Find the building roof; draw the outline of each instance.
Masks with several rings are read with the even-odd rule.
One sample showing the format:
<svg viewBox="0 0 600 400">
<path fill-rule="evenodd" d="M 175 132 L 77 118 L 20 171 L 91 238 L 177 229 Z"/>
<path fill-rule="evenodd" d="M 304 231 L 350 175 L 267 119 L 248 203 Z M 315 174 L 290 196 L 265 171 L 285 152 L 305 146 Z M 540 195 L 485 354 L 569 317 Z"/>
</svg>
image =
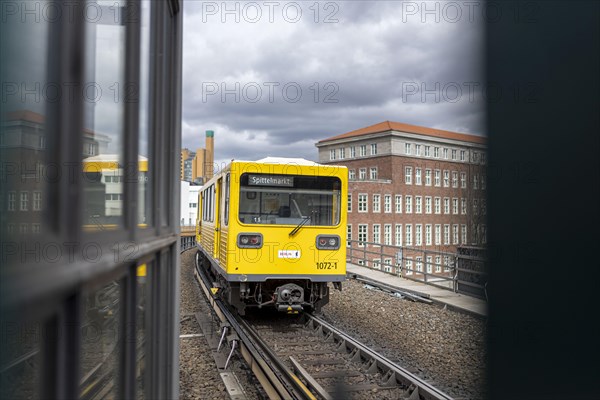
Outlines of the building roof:
<svg viewBox="0 0 600 400">
<path fill-rule="evenodd" d="M 324 139 L 318 142 L 319 144 L 331 141 L 355 137 L 371 134 L 392 131 L 397 131 L 435 137 L 439 138 L 456 140 L 484 144 L 486 143 L 486 138 L 482 136 L 473 135 L 442 130 L 403 123 L 390 121 L 385 121 L 380 123 L 342 134 Z"/>
<path fill-rule="evenodd" d="M 267 157 L 256 161 L 256 163 L 275 164 L 281 164 L 302 165 L 316 166 L 321 165 L 315 162 L 301 158 L 274 157 Z"/>
</svg>

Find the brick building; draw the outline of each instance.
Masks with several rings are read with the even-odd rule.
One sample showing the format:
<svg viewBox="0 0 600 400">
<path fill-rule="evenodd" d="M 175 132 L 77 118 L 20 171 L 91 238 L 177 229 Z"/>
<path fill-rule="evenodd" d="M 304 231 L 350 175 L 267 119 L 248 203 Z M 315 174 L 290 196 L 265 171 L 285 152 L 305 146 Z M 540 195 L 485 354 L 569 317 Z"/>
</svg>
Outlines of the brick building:
<svg viewBox="0 0 600 400">
<path fill-rule="evenodd" d="M 440 265 L 449 263 L 446 254 L 455 253 L 458 246 L 468 245 L 481 246 L 486 244 L 486 142 L 484 137 L 429 128 L 388 121 L 321 140 L 317 144 L 320 163 L 345 165 L 349 170 L 348 216 L 347 236 L 349 240 L 369 242 L 402 247 L 405 265 L 421 272 L 424 264 L 428 272 L 443 272 Z M 381 250 L 382 246 L 370 245 L 362 248 L 382 255 L 371 254 L 366 262 L 379 269 L 382 263 L 387 271 L 392 269 L 388 266 L 395 264 L 396 249 Z"/>
</svg>

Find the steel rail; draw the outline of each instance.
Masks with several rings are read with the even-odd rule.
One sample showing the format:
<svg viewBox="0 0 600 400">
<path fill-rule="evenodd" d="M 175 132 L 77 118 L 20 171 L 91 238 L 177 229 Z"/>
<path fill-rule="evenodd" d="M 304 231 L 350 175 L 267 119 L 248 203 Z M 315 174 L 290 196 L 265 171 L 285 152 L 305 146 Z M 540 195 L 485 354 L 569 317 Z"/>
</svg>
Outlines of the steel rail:
<svg viewBox="0 0 600 400">
<path fill-rule="evenodd" d="M 211 293 L 210 289 L 212 286 L 208 277 L 205 272 L 198 264 L 196 258 L 195 276 L 215 313 L 223 323 L 228 323 L 235 332 L 239 340 L 240 353 L 266 392 L 270 399 L 303 400 L 316 398 L 302 382 L 274 355 L 264 342 L 241 318 L 230 311 L 223 301 Z"/>
<path fill-rule="evenodd" d="M 309 320 L 307 324 L 310 328 L 316 331 L 320 331 L 323 336 L 334 340 L 349 353 L 353 353 L 356 360 L 360 357 L 360 361 L 364 360 L 371 370 L 375 371 L 376 368 L 382 371 L 388 383 L 398 382 L 407 387 L 414 387 L 415 389 L 410 398 L 417 398 L 425 400 L 452 400 L 452 397 L 433 386 L 421 378 L 411 373 L 407 370 L 399 366 L 384 356 L 375 352 L 365 345 L 318 317 L 307 313 L 306 316 Z"/>
</svg>

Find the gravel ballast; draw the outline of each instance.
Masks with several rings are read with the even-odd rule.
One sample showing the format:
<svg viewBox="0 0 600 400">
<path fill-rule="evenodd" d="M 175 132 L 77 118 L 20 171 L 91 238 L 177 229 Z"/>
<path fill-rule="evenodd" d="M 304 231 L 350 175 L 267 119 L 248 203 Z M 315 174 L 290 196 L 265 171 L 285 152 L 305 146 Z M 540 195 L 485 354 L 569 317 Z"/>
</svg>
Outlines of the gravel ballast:
<svg viewBox="0 0 600 400">
<path fill-rule="evenodd" d="M 486 358 L 485 337 L 485 320 L 469 315 L 441 308 L 440 306 L 413 302 L 376 290 L 366 289 L 364 284 L 351 280 L 343 283 L 343 292 L 330 289 L 330 303 L 323 308 L 323 317 L 335 326 L 378 351 L 398 364 L 425 379 L 431 379 L 437 387 L 454 397 L 469 399 L 484 399 Z"/>
<path fill-rule="evenodd" d="M 485 399 L 485 367 L 486 359 L 485 336 L 485 320 L 466 314 L 444 309 L 439 306 L 413 302 L 376 290 L 367 289 L 362 283 L 350 280 L 343 283 L 343 292 L 330 288 L 330 303 L 323 307 L 323 318 L 360 341 L 370 346 L 396 363 L 423 378 L 431 380 L 434 385 L 453 397 L 464 399 Z M 180 399 L 229 399 L 204 337 L 180 339 Z M 181 254 L 181 304 L 180 308 L 181 334 L 200 333 L 200 329 L 192 314 L 202 310 L 203 296 L 193 275 L 195 249 Z M 237 356 L 235 362 L 234 369 L 249 398 L 261 398 L 255 383 Z"/>
</svg>

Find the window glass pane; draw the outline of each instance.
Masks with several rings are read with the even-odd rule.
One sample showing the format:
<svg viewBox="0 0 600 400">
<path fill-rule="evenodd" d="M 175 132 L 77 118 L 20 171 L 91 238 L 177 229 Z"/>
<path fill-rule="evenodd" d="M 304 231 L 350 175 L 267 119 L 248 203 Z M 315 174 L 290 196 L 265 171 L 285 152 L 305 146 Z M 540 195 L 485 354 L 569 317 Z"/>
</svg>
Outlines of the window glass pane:
<svg viewBox="0 0 600 400">
<path fill-rule="evenodd" d="M 48 57 L 48 38 L 50 34 L 48 19 L 41 18 L 38 10 L 47 9 L 49 18 L 53 17 L 54 7 L 47 1 L 36 2 L 24 1 L 2 2 L 2 23 L 0 24 L 1 52 L 0 56 L 2 85 L 2 101 L 0 105 L 0 237 L 5 241 L 15 235 L 30 236 L 34 242 L 39 242 L 41 231 L 49 225 L 43 223 L 42 214 L 47 200 L 46 183 L 51 177 L 56 183 L 56 173 L 65 173 L 56 169 L 48 171 L 45 159 L 48 143 L 46 114 L 48 101 L 56 101 L 63 95 L 61 87 L 54 82 L 50 83 L 47 79 Z M 25 261 L 14 259 L 15 263 L 28 262 L 36 257 L 32 257 Z M 3 260 L 2 266 L 13 263 Z"/>
<path fill-rule="evenodd" d="M 80 398 L 91 398 L 96 396 L 90 396 L 90 391 L 103 392 L 101 398 L 115 398 L 118 393 L 119 371 L 119 364 L 121 352 L 119 345 L 119 340 L 121 312 L 120 302 L 122 287 L 120 281 L 113 281 L 85 297 L 83 306 L 84 310 L 81 332 L 81 361 Z"/>
<path fill-rule="evenodd" d="M 2 324 L 2 363 L 0 369 L 0 393 L 3 399 L 40 399 L 40 391 L 42 362 L 41 357 L 42 339 L 46 338 L 51 339 L 48 332 L 44 332 L 42 323 L 38 321 L 12 323 L 3 319 Z"/>
<path fill-rule="evenodd" d="M 123 224 L 123 199 L 119 195 L 123 195 L 123 164 L 124 106 L 133 89 L 124 82 L 125 50 L 124 1 L 108 0 L 86 2 L 85 34 L 86 38 L 85 73 L 82 91 L 84 98 L 84 125 L 82 154 L 84 175 L 84 193 L 83 222 L 89 230 L 116 229 Z M 108 200 L 106 194 L 117 195 Z"/>
<path fill-rule="evenodd" d="M 146 325 L 148 317 L 147 314 L 148 310 L 147 305 L 147 297 L 149 290 L 149 282 L 147 278 L 149 271 L 153 263 L 140 264 L 137 268 L 137 296 L 136 319 L 136 366 L 136 395 L 137 399 L 142 399 L 146 398 L 145 393 L 146 381 L 146 371 L 145 367 L 147 343 L 146 340 Z"/>
<path fill-rule="evenodd" d="M 151 183 L 149 178 L 150 158 L 151 147 L 150 147 L 149 114 L 149 76 L 150 54 L 149 50 L 150 30 L 150 0 L 143 0 L 140 5 L 141 7 L 141 40 L 140 61 L 139 120 L 139 174 L 138 197 L 138 225 L 141 229 L 152 225 L 152 208 L 151 204 L 152 198 Z"/>
<path fill-rule="evenodd" d="M 341 181 L 336 177 L 320 177 L 293 175 L 243 174 L 241 178 L 240 187 L 239 221 L 243 223 L 252 224 L 263 224 L 296 225 L 300 224 L 307 225 L 331 226 L 339 223 L 340 209 Z"/>
</svg>

